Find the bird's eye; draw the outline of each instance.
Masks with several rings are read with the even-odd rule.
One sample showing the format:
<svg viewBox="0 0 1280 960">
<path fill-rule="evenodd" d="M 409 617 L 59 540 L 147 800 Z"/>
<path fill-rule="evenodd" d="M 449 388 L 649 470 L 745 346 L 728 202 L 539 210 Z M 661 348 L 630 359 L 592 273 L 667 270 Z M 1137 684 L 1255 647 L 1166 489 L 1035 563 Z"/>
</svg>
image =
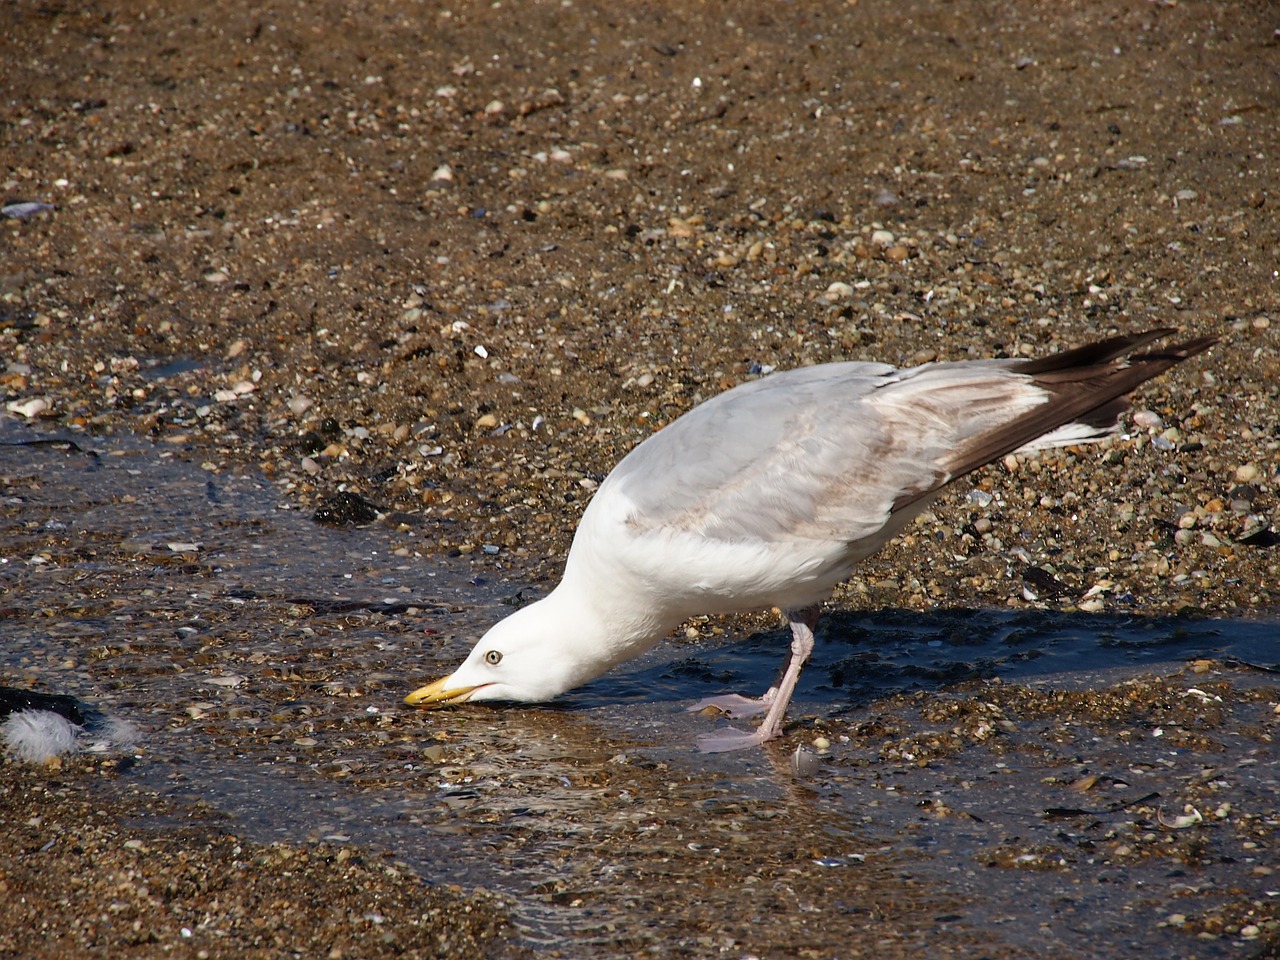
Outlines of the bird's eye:
<svg viewBox="0 0 1280 960">
<path fill-rule="evenodd" d="M 496 665 L 502 661 L 502 653 L 497 650 L 490 650 L 485 654 L 484 658 L 487 663 L 491 665 Z"/>
</svg>

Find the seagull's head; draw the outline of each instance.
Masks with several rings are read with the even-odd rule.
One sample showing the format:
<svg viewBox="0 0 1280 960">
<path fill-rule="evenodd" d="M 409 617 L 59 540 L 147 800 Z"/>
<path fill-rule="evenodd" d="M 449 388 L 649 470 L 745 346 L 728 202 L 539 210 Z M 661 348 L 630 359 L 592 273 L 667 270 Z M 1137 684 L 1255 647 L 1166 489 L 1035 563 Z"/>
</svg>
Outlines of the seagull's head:
<svg viewBox="0 0 1280 960">
<path fill-rule="evenodd" d="M 471 701 L 498 700 L 524 702 L 545 701 L 598 675 L 611 665 L 590 655 L 591 645 L 573 642 L 570 627 L 552 616 L 545 599 L 523 608 L 493 626 L 479 641 L 462 664 L 451 674 L 416 690 L 405 698 L 405 703 L 429 708 Z"/>
</svg>

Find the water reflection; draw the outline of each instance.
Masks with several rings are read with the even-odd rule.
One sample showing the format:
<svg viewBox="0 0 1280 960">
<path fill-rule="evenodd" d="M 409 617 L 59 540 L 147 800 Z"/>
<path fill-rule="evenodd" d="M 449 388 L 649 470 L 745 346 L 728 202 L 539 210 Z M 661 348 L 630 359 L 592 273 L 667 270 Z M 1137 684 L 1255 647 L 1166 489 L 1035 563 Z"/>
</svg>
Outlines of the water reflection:
<svg viewBox="0 0 1280 960">
<path fill-rule="evenodd" d="M 685 712 L 689 702 L 731 690 L 758 694 L 773 678 L 787 646 L 782 630 L 667 645 L 548 706 L 419 711 L 400 706 L 405 692 L 459 660 L 485 625 L 505 613 L 499 586 L 476 586 L 474 569 L 416 557 L 413 535 L 391 530 L 326 528 L 293 511 L 262 476 L 211 471 L 138 441 L 2 448 L 0 682 L 71 693 L 120 713 L 149 731 L 145 754 L 126 774 L 173 797 L 212 803 L 258 839 L 344 839 L 391 852 L 430 880 L 487 886 L 510 894 L 526 937 L 548 948 L 600 956 L 866 952 L 881 956 L 1026 954 L 1037 948 L 1090 955 L 1101 938 L 1175 956 L 1186 936 L 1158 924 L 1164 898 L 1131 891 L 1163 889 L 1186 855 L 1157 813 L 1226 802 L 1236 810 L 1198 840 L 1210 854 L 1196 866 L 1201 887 L 1264 895 L 1241 837 L 1275 810 L 1274 677 L 1230 663 L 1277 664 L 1275 624 L 1021 611 L 835 612 L 823 620 L 817 653 L 796 694 L 792 743 L 737 754 L 699 755 L 692 744 L 712 721 Z M 793 776 L 790 751 L 818 735 L 832 742 L 809 776 Z M 1153 688 L 1124 685 L 1138 675 L 1170 675 Z M 1227 940 L 1202 945 L 1201 956 L 1230 955 Z M 32 439 L 0 419 L 0 440 Z M 1212 660 L 1204 675 L 1184 673 L 1189 659 Z M 1158 851 L 1139 856 L 1148 833 Z"/>
</svg>

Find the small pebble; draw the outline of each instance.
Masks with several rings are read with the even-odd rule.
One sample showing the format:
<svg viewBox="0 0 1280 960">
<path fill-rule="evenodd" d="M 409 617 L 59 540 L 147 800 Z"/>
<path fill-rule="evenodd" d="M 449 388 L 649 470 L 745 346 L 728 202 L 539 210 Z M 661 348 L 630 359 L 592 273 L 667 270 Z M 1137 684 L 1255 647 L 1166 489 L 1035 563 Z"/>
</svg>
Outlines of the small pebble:
<svg viewBox="0 0 1280 960">
<path fill-rule="evenodd" d="M 38 202 L 15 202 L 0 207 L 0 215 L 8 218 L 22 220 L 29 219 L 40 213 L 56 210 L 55 205 Z"/>
<path fill-rule="evenodd" d="M 821 762 L 815 753 L 803 747 L 798 747 L 791 757 L 790 765 L 793 776 L 805 778 L 815 775 L 821 769 Z"/>
</svg>

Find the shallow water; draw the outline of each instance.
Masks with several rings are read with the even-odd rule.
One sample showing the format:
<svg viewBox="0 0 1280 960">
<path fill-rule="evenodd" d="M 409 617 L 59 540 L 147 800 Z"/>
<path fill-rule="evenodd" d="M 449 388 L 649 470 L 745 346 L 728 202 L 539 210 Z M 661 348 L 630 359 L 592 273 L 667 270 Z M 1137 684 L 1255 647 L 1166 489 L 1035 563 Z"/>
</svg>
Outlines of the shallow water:
<svg viewBox="0 0 1280 960">
<path fill-rule="evenodd" d="M 147 731 L 143 752 L 126 775 L 175 798 L 209 802 L 257 839 L 341 839 L 388 851 L 432 881 L 486 886 L 509 895 L 524 936 L 541 949 L 576 955 L 869 955 L 1020 956 L 1046 949 L 1058 956 L 1240 956 L 1240 933 L 1200 939 L 1168 917 L 1247 914 L 1243 903 L 1280 897 L 1280 875 L 1270 873 L 1280 782 L 1275 742 L 1279 625 L 1266 621 L 1106 616 L 1044 611 L 833 612 L 822 623 L 816 657 L 802 677 L 786 747 L 701 756 L 693 739 L 720 721 L 686 711 L 698 697 L 764 690 L 787 648 L 782 630 L 663 645 L 632 664 L 547 706 L 422 712 L 399 704 L 405 692 L 448 669 L 521 586 L 518 573 L 419 556 L 421 531 L 325 527 L 294 511 L 266 477 L 204 469 L 184 452 L 116 438 L 58 445 L 0 418 L 0 587 L 0 682 L 72 694 L 126 717 Z M 832 745 L 802 758 L 797 776 L 791 751 L 821 735 Z"/>
</svg>

